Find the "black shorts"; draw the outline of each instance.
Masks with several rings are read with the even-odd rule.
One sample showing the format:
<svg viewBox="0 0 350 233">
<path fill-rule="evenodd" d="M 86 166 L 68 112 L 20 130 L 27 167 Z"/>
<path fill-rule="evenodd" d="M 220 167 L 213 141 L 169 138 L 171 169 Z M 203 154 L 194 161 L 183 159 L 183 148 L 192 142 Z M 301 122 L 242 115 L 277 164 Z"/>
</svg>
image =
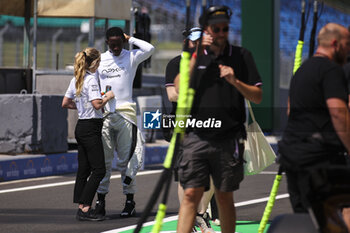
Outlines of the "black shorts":
<svg viewBox="0 0 350 233">
<path fill-rule="evenodd" d="M 208 190 L 210 186 L 210 176 L 212 176 L 214 186 L 219 190 L 223 192 L 229 192 L 237 190 L 241 181 L 243 180 L 243 160 L 242 158 L 244 146 L 237 144 L 235 139 L 231 139 L 216 141 L 208 141 L 202 139 L 192 132 L 185 136 L 183 143 L 183 151 L 182 158 L 179 164 L 179 172 L 180 182 L 184 189 L 191 188 L 205 187 L 205 190 Z"/>
</svg>

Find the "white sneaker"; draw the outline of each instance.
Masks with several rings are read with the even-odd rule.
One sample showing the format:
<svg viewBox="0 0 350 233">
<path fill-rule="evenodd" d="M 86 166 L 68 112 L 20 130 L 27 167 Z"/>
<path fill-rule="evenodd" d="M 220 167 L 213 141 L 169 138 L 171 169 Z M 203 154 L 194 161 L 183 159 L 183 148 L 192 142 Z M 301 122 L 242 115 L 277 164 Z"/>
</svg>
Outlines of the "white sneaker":
<svg viewBox="0 0 350 233">
<path fill-rule="evenodd" d="M 212 221 L 216 226 L 220 226 L 220 220 L 219 219 L 215 219 Z"/>
<path fill-rule="evenodd" d="M 208 213 L 204 213 L 203 216 L 201 216 L 197 215 L 195 219 L 195 226 L 199 227 L 200 228 L 202 233 L 215 233 L 215 232 L 211 227 L 209 220 L 209 216 Z"/>
</svg>

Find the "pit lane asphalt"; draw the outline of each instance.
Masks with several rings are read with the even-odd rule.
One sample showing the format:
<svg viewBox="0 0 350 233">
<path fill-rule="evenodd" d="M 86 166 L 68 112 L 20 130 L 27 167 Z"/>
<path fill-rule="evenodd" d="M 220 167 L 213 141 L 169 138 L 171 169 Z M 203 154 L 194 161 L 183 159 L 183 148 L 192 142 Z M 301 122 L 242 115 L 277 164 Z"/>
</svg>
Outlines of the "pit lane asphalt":
<svg viewBox="0 0 350 233">
<path fill-rule="evenodd" d="M 114 170 L 109 193 L 106 198 L 107 206 L 107 220 L 99 222 L 80 222 L 75 219 L 75 215 L 77 210 L 77 205 L 72 202 L 75 174 L 72 174 L 6 182 L 0 183 L 0 221 L 1 225 L 0 230 L 1 233 L 46 233 L 53 232 L 58 233 L 62 232 L 69 233 L 77 232 L 96 233 L 124 227 L 136 224 L 152 193 L 161 173 L 161 166 L 154 166 L 150 167 L 146 167 L 144 171 L 139 172 L 137 179 L 138 192 L 135 196 L 137 217 L 125 218 L 120 218 L 119 214 L 123 208 L 125 201 L 118 172 Z M 234 195 L 235 203 L 239 203 L 237 210 L 237 220 L 260 221 L 266 205 L 266 201 L 260 199 L 269 196 L 274 179 L 278 169 L 277 165 L 273 164 L 261 174 L 250 176 L 246 176 L 244 180 L 241 184 L 241 188 Z M 287 196 L 286 179 L 284 174 L 277 194 L 282 198 L 277 200 L 273 208 L 270 219 L 271 220 L 277 215 L 285 213 L 293 213 Z M 177 183 L 172 182 L 168 200 L 168 207 L 166 217 L 177 215 L 178 210 Z M 152 211 L 148 221 L 154 220 L 158 206 L 158 202 Z"/>
</svg>

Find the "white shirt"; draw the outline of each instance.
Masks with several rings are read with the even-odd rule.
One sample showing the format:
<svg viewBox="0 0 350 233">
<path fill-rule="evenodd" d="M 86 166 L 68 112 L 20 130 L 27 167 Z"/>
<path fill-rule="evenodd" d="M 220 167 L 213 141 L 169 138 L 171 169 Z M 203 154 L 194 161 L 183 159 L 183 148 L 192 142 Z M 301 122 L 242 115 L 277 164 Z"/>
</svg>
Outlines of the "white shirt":
<svg viewBox="0 0 350 233">
<path fill-rule="evenodd" d="M 153 54 L 154 50 L 154 46 L 147 42 L 133 37 L 129 37 L 129 43 L 137 46 L 141 49 L 135 49 L 131 51 L 123 49 L 119 56 L 115 56 L 109 51 L 104 52 L 106 53 L 101 54 L 101 60 L 100 65 L 97 72 L 100 82 L 101 90 L 105 91 L 107 85 L 110 85 L 115 96 L 113 100 L 112 98 L 105 106 L 105 110 L 109 112 L 114 112 L 116 108 L 117 108 L 127 103 L 133 103 L 132 96 L 132 88 L 135 75 L 137 68 L 140 63 L 148 58 Z"/>
<path fill-rule="evenodd" d="M 101 94 L 99 87 L 97 78 L 96 78 L 95 74 L 91 74 L 90 72 L 87 72 L 84 77 L 83 87 L 80 96 L 76 97 L 76 90 L 75 85 L 76 81 L 75 76 L 71 81 L 67 90 L 65 96 L 71 99 L 74 99 L 78 111 L 78 115 L 79 119 L 84 119 L 101 118 L 103 117 L 101 109 L 97 111 L 92 105 L 91 101 L 97 99 L 102 99 Z"/>
</svg>

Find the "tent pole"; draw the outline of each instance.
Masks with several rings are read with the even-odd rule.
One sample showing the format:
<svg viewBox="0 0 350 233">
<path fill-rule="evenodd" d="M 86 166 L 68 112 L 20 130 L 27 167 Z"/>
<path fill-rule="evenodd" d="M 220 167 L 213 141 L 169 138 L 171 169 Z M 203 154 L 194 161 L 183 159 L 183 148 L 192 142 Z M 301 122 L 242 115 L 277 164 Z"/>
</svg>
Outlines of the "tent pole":
<svg viewBox="0 0 350 233">
<path fill-rule="evenodd" d="M 135 11 L 134 5 L 134 1 L 132 0 L 131 3 L 130 15 L 129 28 L 129 35 L 132 36 L 133 36 L 135 19 L 134 15 Z M 129 49 L 130 51 L 134 48 L 133 47 L 130 43 L 129 45 Z"/>
<path fill-rule="evenodd" d="M 35 94 L 36 92 L 36 77 L 37 59 L 37 13 L 37 0 L 34 0 L 34 4 L 33 19 L 33 57 L 32 83 L 32 93 Z"/>
<path fill-rule="evenodd" d="M 106 33 L 109 27 L 109 20 L 107 17 L 105 20 L 105 24 L 104 28 L 105 30 L 104 31 L 104 35 Z M 108 50 L 108 46 L 106 42 L 104 42 L 104 51 L 107 51 Z"/>
<path fill-rule="evenodd" d="M 93 18 L 90 18 L 89 25 L 89 30 L 88 45 L 90 47 L 94 47 L 95 37 L 95 17 L 91 17 Z"/>
<path fill-rule="evenodd" d="M 23 56 L 23 66 L 26 68 L 30 68 L 30 29 L 31 5 L 31 1 L 29 0 L 25 0 L 25 13 L 24 18 L 25 16 L 24 33 L 24 37 Z"/>
</svg>

